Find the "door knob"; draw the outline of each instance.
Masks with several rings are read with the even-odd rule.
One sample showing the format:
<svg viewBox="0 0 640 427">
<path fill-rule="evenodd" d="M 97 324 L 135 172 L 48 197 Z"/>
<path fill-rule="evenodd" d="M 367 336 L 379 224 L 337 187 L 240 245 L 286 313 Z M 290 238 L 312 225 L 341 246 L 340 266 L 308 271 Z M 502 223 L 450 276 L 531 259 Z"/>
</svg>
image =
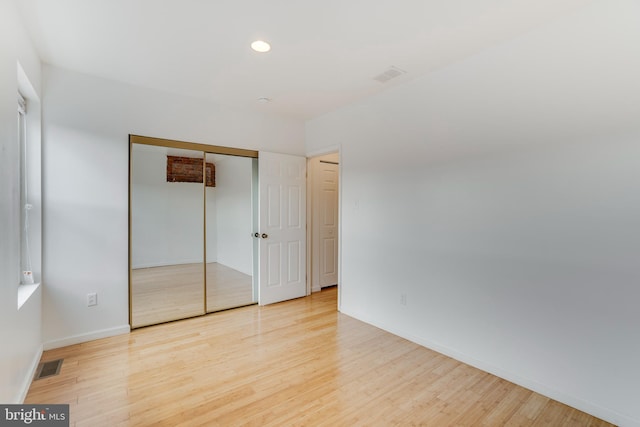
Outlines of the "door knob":
<svg viewBox="0 0 640 427">
<path fill-rule="evenodd" d="M 253 237 L 258 238 L 260 238 L 260 234 L 257 232 L 255 233 L 254 233 Z"/>
<path fill-rule="evenodd" d="M 265 239 L 268 238 L 268 235 L 264 233 L 260 236 Z"/>
</svg>

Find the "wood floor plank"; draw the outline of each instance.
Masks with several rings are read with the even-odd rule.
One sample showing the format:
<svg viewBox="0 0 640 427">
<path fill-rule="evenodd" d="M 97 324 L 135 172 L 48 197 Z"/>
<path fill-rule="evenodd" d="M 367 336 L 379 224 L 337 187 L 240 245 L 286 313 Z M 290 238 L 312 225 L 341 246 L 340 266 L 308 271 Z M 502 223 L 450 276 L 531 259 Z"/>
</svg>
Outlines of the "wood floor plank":
<svg viewBox="0 0 640 427">
<path fill-rule="evenodd" d="M 253 306 L 136 330 L 132 333 L 44 352 L 43 360 L 65 358 L 59 376 L 32 382 L 26 403 L 69 403 L 72 426 L 344 426 L 420 425 L 425 426 L 610 426 L 603 421 L 347 316 L 336 311 L 336 289 L 332 288 L 305 298 L 263 307 Z"/>
</svg>

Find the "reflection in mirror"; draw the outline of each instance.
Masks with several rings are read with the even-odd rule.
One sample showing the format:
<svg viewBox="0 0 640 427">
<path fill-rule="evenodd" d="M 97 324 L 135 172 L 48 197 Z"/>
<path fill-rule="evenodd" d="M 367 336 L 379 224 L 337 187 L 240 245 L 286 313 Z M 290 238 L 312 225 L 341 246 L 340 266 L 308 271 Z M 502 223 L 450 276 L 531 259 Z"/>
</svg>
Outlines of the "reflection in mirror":
<svg viewBox="0 0 640 427">
<path fill-rule="evenodd" d="M 185 150 L 140 144 L 132 144 L 131 155 L 131 327 L 139 327 L 204 314 L 204 206 L 202 170 L 203 153 L 199 151 Z"/>
<path fill-rule="evenodd" d="M 252 212 L 252 193 L 253 175 L 255 159 L 225 155 L 206 153 L 206 162 L 214 165 L 215 175 L 215 187 L 206 187 L 206 245 L 207 263 L 206 267 L 207 301 L 207 312 L 217 311 L 258 302 L 253 282 L 253 254 L 254 240 L 252 236 L 253 225 Z"/>
</svg>

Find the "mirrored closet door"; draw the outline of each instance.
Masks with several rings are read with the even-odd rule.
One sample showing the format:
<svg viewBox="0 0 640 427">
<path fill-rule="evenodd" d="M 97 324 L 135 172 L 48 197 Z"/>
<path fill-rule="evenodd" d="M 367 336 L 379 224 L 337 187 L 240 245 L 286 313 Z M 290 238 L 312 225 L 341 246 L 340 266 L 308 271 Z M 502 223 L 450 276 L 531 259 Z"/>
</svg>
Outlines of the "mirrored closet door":
<svg viewBox="0 0 640 427">
<path fill-rule="evenodd" d="M 205 160 L 215 171 L 215 186 L 206 188 L 206 251 L 207 255 L 206 276 L 207 313 L 255 303 L 257 298 L 253 280 L 253 252 L 256 241 L 252 238 L 253 222 L 253 170 L 256 159 L 245 157 L 208 153 Z"/>
<path fill-rule="evenodd" d="M 130 324 L 134 328 L 202 315 L 206 313 L 257 303 L 256 265 L 258 241 L 253 236 L 257 215 L 257 152 L 136 136 L 132 135 L 130 146 Z"/>
<path fill-rule="evenodd" d="M 204 270 L 203 257 L 204 215 L 203 152 L 132 143 L 131 156 L 131 317 L 132 328 L 200 315 L 204 313 Z"/>
</svg>

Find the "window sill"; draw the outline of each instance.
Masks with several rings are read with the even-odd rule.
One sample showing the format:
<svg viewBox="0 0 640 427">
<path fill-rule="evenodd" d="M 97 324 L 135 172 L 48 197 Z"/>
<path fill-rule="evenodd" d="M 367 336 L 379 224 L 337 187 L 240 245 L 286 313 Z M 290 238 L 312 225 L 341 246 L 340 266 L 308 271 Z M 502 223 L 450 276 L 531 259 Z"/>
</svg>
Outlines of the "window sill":
<svg viewBox="0 0 640 427">
<path fill-rule="evenodd" d="M 22 284 L 18 286 L 18 310 L 22 307 L 38 288 L 40 285 L 40 283 L 33 284 Z"/>
</svg>

